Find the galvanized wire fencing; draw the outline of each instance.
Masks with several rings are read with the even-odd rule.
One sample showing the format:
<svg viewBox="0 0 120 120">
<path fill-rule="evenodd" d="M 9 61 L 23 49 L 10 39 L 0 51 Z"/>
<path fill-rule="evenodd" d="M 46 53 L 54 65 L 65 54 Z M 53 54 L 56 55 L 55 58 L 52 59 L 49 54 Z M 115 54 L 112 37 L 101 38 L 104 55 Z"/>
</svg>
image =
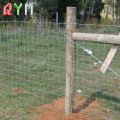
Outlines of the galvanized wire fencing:
<svg viewBox="0 0 120 120">
<path fill-rule="evenodd" d="M 119 92 L 120 88 L 119 85 L 120 81 L 119 64 L 119 48 L 117 51 L 106 73 L 103 74 L 100 70 L 110 50 L 114 45 L 115 44 L 110 44 L 95 42 L 97 43 L 91 42 L 93 41 L 87 42 L 83 39 L 82 41 L 76 41 L 76 54 L 75 75 L 75 93 L 78 95 L 83 96 L 88 98 L 88 99 L 81 102 L 82 105 L 75 110 L 81 111 L 86 110 L 87 114 L 92 113 L 92 116 L 97 117 L 94 119 L 101 119 L 99 120 L 106 119 L 113 119 L 118 120 L 119 116 L 118 114 L 120 105 L 119 100 Z M 105 34 L 103 29 L 109 33 L 107 34 L 111 34 L 118 35 L 119 33 L 119 26 L 97 26 L 97 28 L 94 28 L 94 26 L 88 25 L 78 25 L 83 28 L 84 28 L 84 32 L 87 33 L 93 33 L 92 28 L 96 29 L 96 33 L 100 33 Z M 112 58 L 112 54 L 114 54 L 114 50 L 109 57 Z M 83 31 L 79 30 L 77 31 L 81 32 Z M 88 114 L 88 119 L 90 119 Z M 91 29 L 89 32 L 89 28 Z M 112 29 L 111 30 L 111 31 L 108 30 Z M 78 98 L 77 101 L 79 101 Z"/>
<path fill-rule="evenodd" d="M 57 99 L 64 96 L 65 84 L 65 43 L 66 41 L 64 36 L 65 34 L 64 29 L 65 31 L 65 24 L 59 24 L 61 25 L 58 30 L 54 27 L 54 23 L 47 23 L 47 29 L 44 23 L 41 23 L 41 28 L 42 29 L 38 30 L 37 25 L 39 23 L 26 23 L 25 28 L 23 22 L 1 22 L 0 31 L 0 87 L 0 113 L 1 119 L 7 118 L 10 119 L 34 119 L 29 114 L 29 110 L 34 109 L 42 105 L 47 104 L 51 102 L 55 99 Z"/>
<path fill-rule="evenodd" d="M 67 75 L 66 63 L 70 61 L 66 59 L 66 55 L 71 55 L 71 53 L 67 53 L 67 48 L 72 46 L 66 46 L 66 44 L 69 40 L 66 34 L 66 23 L 58 25 L 60 26 L 56 30 L 56 23 L 46 23 L 28 22 L 24 24 L 24 22 L 6 22 L 2 21 L 4 22 L 0 22 L 0 86 L 0 120 L 8 119 L 13 120 L 19 119 L 17 120 L 62 120 L 60 119 L 67 120 L 106 120 L 110 119 L 115 120 L 119 120 L 120 102 L 120 77 L 119 79 L 120 67 L 119 63 L 120 57 L 120 51 L 118 50 L 115 56 L 105 74 L 100 71 L 102 64 L 106 58 L 113 44 L 109 44 L 96 42 L 92 42 L 92 39 L 87 42 L 83 39 L 79 41 L 69 41 L 73 43 L 74 43 L 76 47 L 74 69 L 74 85 L 70 84 L 75 88 L 73 89 L 74 95 L 73 104 L 72 108 L 71 115 L 66 115 L 65 110 L 65 103 L 66 80 Z M 120 26 L 86 25 L 76 24 L 76 32 L 85 33 L 93 33 L 119 35 Z"/>
<path fill-rule="evenodd" d="M 117 64 L 119 60 L 119 55 L 117 56 L 117 52 L 119 53 L 119 43 L 120 45 L 119 38 L 120 40 L 119 31 L 119 26 L 105 26 L 96 25 L 98 26 L 90 25 L 80 25 L 76 24 L 76 8 L 72 7 L 68 7 L 67 10 L 67 25 L 66 29 L 67 33 L 67 56 L 66 63 L 67 61 L 66 68 L 66 100 L 65 111 L 67 115 L 69 115 L 73 113 L 79 113 L 79 115 L 83 117 L 84 115 L 84 119 L 118 119 L 118 114 L 117 107 L 119 107 L 119 93 L 114 91 L 119 91 L 119 81 L 120 77 L 119 72 L 119 65 Z M 84 29 L 84 33 L 81 29 L 77 31 L 76 27 L 80 28 Z M 83 96 L 88 99 L 82 99 L 79 95 Z M 104 26 L 105 28 L 108 34 L 104 33 Z M 96 31 L 93 35 L 93 28 Z M 73 93 L 77 92 L 78 94 L 77 96 Z M 78 86 L 76 90 L 75 91 L 74 87 L 76 88 L 77 85 Z M 98 34 L 100 32 L 103 34 Z M 109 34 L 112 32 L 112 35 Z M 74 51 L 77 49 L 77 52 Z M 115 31 L 113 34 L 113 30 Z M 108 30 L 113 29 L 110 31 Z M 117 80 L 118 82 L 115 81 Z M 77 104 L 79 103 L 80 105 Z M 83 118 L 78 118 L 81 119 Z"/>
</svg>

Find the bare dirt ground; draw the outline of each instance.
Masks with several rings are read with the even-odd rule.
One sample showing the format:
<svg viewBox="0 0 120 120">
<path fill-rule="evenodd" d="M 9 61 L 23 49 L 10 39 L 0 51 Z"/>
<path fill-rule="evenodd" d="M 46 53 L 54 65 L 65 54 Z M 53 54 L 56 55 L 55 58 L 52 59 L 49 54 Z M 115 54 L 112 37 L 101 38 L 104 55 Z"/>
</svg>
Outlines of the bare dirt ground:
<svg viewBox="0 0 120 120">
<path fill-rule="evenodd" d="M 26 91 L 25 90 L 17 89 L 15 90 L 14 90 L 9 93 L 14 94 L 26 93 Z"/>
<path fill-rule="evenodd" d="M 54 103 L 50 104 L 42 105 L 44 106 L 40 106 L 36 109 L 32 111 L 38 113 L 38 120 L 107 120 L 107 118 L 108 117 L 104 118 L 100 116 L 107 116 L 107 113 L 110 111 L 108 110 L 104 110 L 104 111 L 100 109 L 101 104 L 102 103 L 94 99 L 90 98 L 85 99 L 85 98 L 78 96 L 77 96 L 73 99 L 75 99 L 74 104 L 75 107 L 73 111 L 73 114 L 69 116 L 65 115 L 64 107 L 65 105 L 65 99 L 63 98 L 59 98 L 59 99 L 54 101 Z"/>
</svg>

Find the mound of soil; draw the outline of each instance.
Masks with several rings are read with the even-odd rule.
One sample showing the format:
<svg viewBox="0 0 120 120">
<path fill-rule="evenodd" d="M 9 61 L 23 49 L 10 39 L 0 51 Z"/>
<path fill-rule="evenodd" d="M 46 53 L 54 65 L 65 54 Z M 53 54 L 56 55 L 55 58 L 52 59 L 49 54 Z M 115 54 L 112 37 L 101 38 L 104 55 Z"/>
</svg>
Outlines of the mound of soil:
<svg viewBox="0 0 120 120">
<path fill-rule="evenodd" d="M 38 118 L 38 120 L 106 120 L 107 118 L 103 117 L 105 118 L 100 118 L 100 116 L 106 116 L 107 112 L 108 111 L 102 111 L 100 108 L 101 103 L 98 101 L 94 99 L 90 98 L 85 99 L 85 98 L 78 96 L 77 96 L 73 99 L 75 100 L 74 103 L 75 109 L 74 107 L 73 113 L 69 116 L 65 115 L 65 99 L 63 98 L 59 98 L 59 99 L 54 101 L 54 103 L 41 106 L 40 106 L 36 109 L 39 115 Z"/>
<path fill-rule="evenodd" d="M 12 94 L 17 94 L 26 93 L 26 91 L 25 90 L 17 89 L 10 92 Z"/>
</svg>

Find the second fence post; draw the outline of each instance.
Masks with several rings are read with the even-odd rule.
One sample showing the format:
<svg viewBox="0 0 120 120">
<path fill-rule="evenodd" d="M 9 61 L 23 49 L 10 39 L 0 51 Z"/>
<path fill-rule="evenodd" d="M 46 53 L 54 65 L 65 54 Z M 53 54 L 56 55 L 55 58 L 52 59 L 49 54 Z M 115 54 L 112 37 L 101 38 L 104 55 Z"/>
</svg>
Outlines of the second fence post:
<svg viewBox="0 0 120 120">
<path fill-rule="evenodd" d="M 66 115 L 70 115 L 71 114 L 73 109 L 74 95 L 74 80 L 75 76 L 74 78 L 75 74 L 74 76 L 75 72 L 75 41 L 72 40 L 72 33 L 75 32 L 76 32 L 76 7 L 67 7 L 67 25 L 66 29 L 67 39 L 66 46 L 67 50 L 66 55 L 66 89 L 65 104 L 65 111 Z"/>
</svg>

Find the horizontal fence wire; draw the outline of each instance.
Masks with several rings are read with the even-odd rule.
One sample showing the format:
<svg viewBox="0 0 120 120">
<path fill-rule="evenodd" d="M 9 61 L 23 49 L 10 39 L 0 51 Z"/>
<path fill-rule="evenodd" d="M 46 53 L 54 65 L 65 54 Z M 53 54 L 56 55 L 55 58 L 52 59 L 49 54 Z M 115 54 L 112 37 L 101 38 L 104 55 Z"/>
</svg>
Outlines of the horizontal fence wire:
<svg viewBox="0 0 120 120">
<path fill-rule="evenodd" d="M 65 116 L 65 105 L 66 63 L 66 44 L 66 23 L 59 23 L 57 28 L 56 23 L 52 22 L 43 23 L 33 22 L 15 22 L 13 21 L 9 22 L 2 21 L 0 24 L 0 119 L 23 120 L 32 120 L 36 119 L 41 120 L 51 120 L 53 119 L 58 120 L 62 119 L 65 120 L 74 120 L 72 119 L 81 120 L 118 120 L 120 117 L 119 113 L 120 111 L 120 77 L 118 76 L 120 73 L 120 66 L 119 62 L 120 58 L 120 49 L 117 53 L 110 66 L 110 67 L 104 75 L 100 70 L 101 66 L 113 44 L 86 42 L 84 40 L 76 41 L 76 54 L 75 69 L 74 102 L 74 107 L 73 114 L 69 116 Z M 120 30 L 120 26 L 104 25 L 78 24 L 76 24 L 77 28 L 77 32 L 87 33 L 91 33 L 110 34 L 118 35 Z M 114 73 L 111 69 L 115 71 L 118 75 L 114 74 Z M 91 50 L 93 54 L 89 54 Z"/>
<path fill-rule="evenodd" d="M 1 116 L 4 117 L 9 116 L 11 120 L 12 119 L 17 119 L 19 114 L 21 115 L 20 119 L 29 119 L 29 116 L 25 116 L 28 114 L 25 114 L 27 108 L 31 109 L 36 108 L 42 105 L 50 103 L 55 99 L 62 97 L 64 97 L 65 85 L 65 44 L 66 41 L 64 36 L 65 32 L 62 30 L 65 30 L 65 25 L 60 24 L 62 27 L 57 30 L 56 29 L 54 25 L 54 23 L 47 23 L 47 27 L 46 24 L 41 23 L 41 27 L 38 31 L 37 23 L 26 23 L 26 25 L 22 24 L 22 22 L 2 22 L 0 25 L 0 78 L 1 78 L 0 82 L 0 86 L 1 110 Z M 22 107 L 24 106 L 25 108 L 20 108 L 22 103 Z M 7 110 L 8 105 L 10 105 L 8 111 Z M 8 114 L 7 116 L 7 112 L 9 112 Z M 3 111 L 6 110 L 6 112 Z"/>
</svg>

